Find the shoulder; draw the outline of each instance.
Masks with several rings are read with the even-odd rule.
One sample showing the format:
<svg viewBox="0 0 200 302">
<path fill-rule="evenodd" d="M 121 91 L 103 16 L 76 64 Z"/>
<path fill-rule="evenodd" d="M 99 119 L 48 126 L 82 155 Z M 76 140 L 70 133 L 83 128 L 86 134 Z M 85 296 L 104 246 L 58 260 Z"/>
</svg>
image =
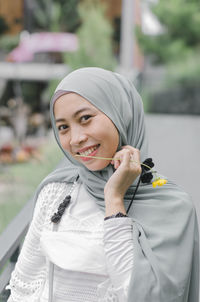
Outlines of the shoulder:
<svg viewBox="0 0 200 302">
<path fill-rule="evenodd" d="M 188 223 L 188 221 L 192 221 L 195 219 L 196 213 L 195 207 L 191 198 L 181 187 L 177 185 L 170 181 L 163 186 L 154 188 L 150 185 L 145 186 L 138 192 L 137 201 L 136 199 L 132 211 L 132 215 L 137 219 L 143 224 L 152 225 L 161 225 L 165 224 L 167 226 L 172 225 L 177 226 L 177 224 L 184 225 Z"/>
<path fill-rule="evenodd" d="M 65 182 L 50 182 L 41 187 L 36 194 L 35 200 L 36 208 L 47 208 L 48 206 L 52 206 L 60 197 L 65 196 L 64 195 L 66 191 L 69 186 L 69 184 Z"/>
<path fill-rule="evenodd" d="M 39 187 L 34 197 L 34 208 L 32 220 L 35 224 L 36 221 L 38 225 L 41 225 L 45 223 L 53 213 L 53 212 L 57 206 L 65 196 L 68 191 L 68 186 L 71 185 L 65 182 L 49 182 L 44 185 Z"/>
<path fill-rule="evenodd" d="M 195 210 L 195 207 L 191 197 L 183 188 L 177 185 L 172 182 L 169 182 L 166 186 L 165 188 L 166 192 L 164 192 L 167 198 L 173 202 L 175 206 L 176 204 L 179 206 L 183 209 L 189 212 L 191 211 L 191 212 Z"/>
<path fill-rule="evenodd" d="M 190 224 L 194 225 L 193 224 L 196 218 L 196 211 L 195 206 L 190 195 L 181 187 L 170 181 L 164 186 L 159 188 L 156 194 L 160 195 L 160 200 L 158 208 L 159 215 L 161 219 L 167 222 L 172 225 L 176 228 L 184 228 Z"/>
<path fill-rule="evenodd" d="M 38 195 L 38 198 L 43 195 L 49 195 L 47 196 L 61 192 L 66 189 L 69 185 L 68 183 L 64 182 L 52 182 L 45 184 L 41 189 Z"/>
</svg>

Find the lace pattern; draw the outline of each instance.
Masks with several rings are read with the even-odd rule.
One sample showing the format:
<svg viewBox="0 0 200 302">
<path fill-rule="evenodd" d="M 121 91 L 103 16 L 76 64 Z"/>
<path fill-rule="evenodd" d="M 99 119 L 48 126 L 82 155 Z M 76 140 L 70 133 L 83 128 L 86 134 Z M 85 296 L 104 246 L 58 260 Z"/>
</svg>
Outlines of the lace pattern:
<svg viewBox="0 0 200 302">
<path fill-rule="evenodd" d="M 127 301 L 125 300 L 121 300 L 119 301 L 113 286 L 110 281 L 109 279 L 108 279 L 100 284 L 99 283 L 98 290 L 98 294 L 99 298 L 98 302 L 116 302 Z"/>
<path fill-rule="evenodd" d="M 48 265 L 46 258 L 42 252 L 40 242 L 41 234 L 45 231 L 52 231 L 52 224 L 50 219 L 52 215 L 57 209 L 59 204 L 65 197 L 70 189 L 71 184 L 61 183 L 50 183 L 43 188 L 39 194 L 34 213 L 33 219 L 25 239 L 24 244 L 14 271 L 11 278 L 9 287 L 11 290 L 11 295 L 7 302 L 38 302 L 43 301 L 48 301 L 47 295 L 48 291 Z M 83 219 L 80 219 L 75 216 L 71 215 L 69 211 L 66 211 L 59 225 L 59 232 L 73 232 L 86 238 L 99 242 L 103 240 L 104 229 L 103 228 L 103 214 L 99 212 L 95 212 Z M 94 300 L 101 302 L 111 302 L 126 301 L 126 290 L 122 287 L 117 290 L 112 286 L 110 277 L 107 277 L 105 282 L 103 281 L 97 283 L 96 293 L 99 298 Z M 59 301 L 66 301 L 66 299 L 62 297 L 58 298 Z M 63 282 L 67 279 L 59 279 Z M 73 301 L 78 301 L 75 297 Z M 87 301 L 83 299 L 82 301 Z"/>
<path fill-rule="evenodd" d="M 11 295 L 7 302 L 15 301 L 14 302 L 22 302 L 38 301 L 38 297 L 40 293 L 44 283 L 46 275 L 46 261 L 44 256 L 42 255 L 40 247 L 40 237 L 44 226 L 48 229 L 52 228 L 48 219 L 54 209 L 56 203 L 58 203 L 66 191 L 66 183 L 50 183 L 43 188 L 40 193 L 35 207 L 34 214 L 29 230 L 27 234 L 20 254 L 16 265 L 15 269 L 12 274 L 9 286 L 7 288 L 11 290 Z M 56 201 L 54 203 L 51 201 Z"/>
</svg>

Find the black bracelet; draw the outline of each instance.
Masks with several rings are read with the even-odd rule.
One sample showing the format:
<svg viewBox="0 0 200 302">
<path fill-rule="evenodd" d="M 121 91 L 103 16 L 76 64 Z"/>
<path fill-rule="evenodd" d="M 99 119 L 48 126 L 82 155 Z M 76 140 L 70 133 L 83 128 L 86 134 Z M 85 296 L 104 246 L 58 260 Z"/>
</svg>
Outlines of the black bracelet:
<svg viewBox="0 0 200 302">
<path fill-rule="evenodd" d="M 104 220 L 107 220 L 112 218 L 125 217 L 129 217 L 127 215 L 120 212 L 116 213 L 118 214 L 114 214 L 110 216 L 105 217 Z"/>
</svg>

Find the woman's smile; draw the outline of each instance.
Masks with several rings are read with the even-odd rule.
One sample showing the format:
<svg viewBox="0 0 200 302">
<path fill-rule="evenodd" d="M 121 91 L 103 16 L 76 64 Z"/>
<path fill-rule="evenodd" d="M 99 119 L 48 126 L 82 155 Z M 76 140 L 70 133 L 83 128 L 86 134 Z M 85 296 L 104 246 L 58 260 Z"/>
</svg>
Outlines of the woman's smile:
<svg viewBox="0 0 200 302">
<path fill-rule="evenodd" d="M 104 161 L 97 159 L 87 157 L 89 156 L 95 156 L 111 158 L 113 157 L 117 150 L 119 142 L 119 137 L 118 130 L 110 119 L 102 112 L 81 96 L 75 93 L 67 93 L 56 100 L 54 107 L 54 112 L 57 129 L 61 146 L 66 151 L 78 161 L 92 171 L 103 170 L 109 163 L 109 161 Z"/>
<path fill-rule="evenodd" d="M 76 153 L 79 155 L 81 155 L 81 157 L 78 157 L 84 161 L 88 161 L 93 159 L 94 158 L 84 157 L 87 156 L 95 156 L 97 154 L 98 150 L 98 149 L 100 146 L 100 144 L 96 144 L 98 145 L 95 145 L 83 148 Z"/>
</svg>

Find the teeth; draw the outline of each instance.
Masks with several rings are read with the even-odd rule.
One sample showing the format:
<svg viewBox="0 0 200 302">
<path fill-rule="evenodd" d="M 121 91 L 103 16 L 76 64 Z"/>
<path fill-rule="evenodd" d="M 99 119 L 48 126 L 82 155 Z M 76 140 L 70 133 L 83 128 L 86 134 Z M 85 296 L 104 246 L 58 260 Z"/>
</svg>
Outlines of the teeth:
<svg viewBox="0 0 200 302">
<path fill-rule="evenodd" d="M 87 156 L 95 150 L 96 150 L 98 146 L 94 146 L 96 147 L 90 148 L 84 152 L 81 152 L 80 155 L 83 156 Z"/>
</svg>

